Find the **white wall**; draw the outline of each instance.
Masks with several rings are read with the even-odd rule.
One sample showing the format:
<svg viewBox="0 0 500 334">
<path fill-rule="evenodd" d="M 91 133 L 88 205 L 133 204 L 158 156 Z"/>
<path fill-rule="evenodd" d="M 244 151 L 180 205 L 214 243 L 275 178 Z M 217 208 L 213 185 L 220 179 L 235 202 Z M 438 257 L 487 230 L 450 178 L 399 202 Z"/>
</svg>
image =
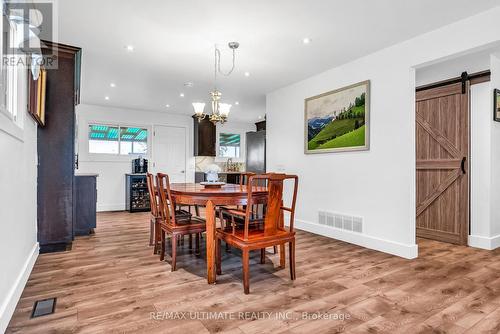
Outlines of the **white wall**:
<svg viewBox="0 0 500 334">
<path fill-rule="evenodd" d="M 488 248 L 488 239 L 491 235 L 490 217 L 491 195 L 491 131 L 485 131 L 491 128 L 492 120 L 492 103 L 490 83 L 487 82 L 471 86 L 471 150 L 470 154 L 471 188 L 471 232 L 469 238 L 469 245 L 484 248 Z"/>
<path fill-rule="evenodd" d="M 160 112 L 137 110 L 82 104 L 77 107 L 78 137 L 79 168 L 77 173 L 98 173 L 97 185 L 98 189 L 98 200 L 97 207 L 98 211 L 125 210 L 125 174 L 131 172 L 131 157 L 125 156 L 108 156 L 88 154 L 88 123 L 97 123 L 142 126 L 149 129 L 149 153 L 144 157 L 150 160 L 151 166 L 154 161 L 154 151 L 152 154 L 152 129 L 156 125 L 183 127 L 186 129 L 186 155 L 187 159 L 186 174 L 186 181 L 191 183 L 194 179 L 193 136 L 193 120 L 190 116 Z"/>
<path fill-rule="evenodd" d="M 269 170 L 285 170 L 300 176 L 296 226 L 308 230 L 408 258 L 417 257 L 417 246 L 415 240 L 415 118 L 414 110 L 415 96 L 415 68 L 446 57 L 485 46 L 499 41 L 500 21 L 496 19 L 500 14 L 500 7 L 491 10 L 433 31 L 330 70 L 267 95 L 267 158 Z M 304 99 L 331 90 L 365 80 L 371 80 L 371 108 L 370 151 L 362 152 L 307 155 L 303 153 L 304 141 Z M 316 223 L 319 209 L 364 217 L 364 234 L 349 233 L 331 228 L 326 229 Z"/>
<path fill-rule="evenodd" d="M 470 74 L 490 69 L 490 58 L 491 50 L 486 50 L 484 51 L 471 53 L 454 57 L 445 61 L 440 61 L 434 64 L 421 68 L 416 71 L 416 86 L 418 87 L 424 85 L 441 81 L 453 78 L 460 77 L 461 73 L 465 71 Z"/>
<path fill-rule="evenodd" d="M 500 202 L 500 144 L 500 122 L 491 121 L 492 125 L 491 130 L 491 204 L 490 208 L 491 212 L 491 236 L 493 239 L 492 244 L 492 248 L 500 247 L 500 206 L 498 205 Z M 500 54 L 491 55 L 491 91 L 490 100 L 492 100 L 493 89 L 500 89 Z M 492 119 L 492 115 L 490 113 L 490 120 Z"/>
<path fill-rule="evenodd" d="M 26 92 L 27 82 L 26 71 L 20 70 L 19 74 L 18 103 L 21 128 L 11 122 L 4 114 L 0 113 L 0 185 L 0 316 L 0 333 L 4 332 L 13 313 L 38 254 L 37 231 L 37 208 L 36 204 L 37 192 L 37 139 L 36 135 L 37 127 L 34 121 L 26 112 Z"/>
</svg>

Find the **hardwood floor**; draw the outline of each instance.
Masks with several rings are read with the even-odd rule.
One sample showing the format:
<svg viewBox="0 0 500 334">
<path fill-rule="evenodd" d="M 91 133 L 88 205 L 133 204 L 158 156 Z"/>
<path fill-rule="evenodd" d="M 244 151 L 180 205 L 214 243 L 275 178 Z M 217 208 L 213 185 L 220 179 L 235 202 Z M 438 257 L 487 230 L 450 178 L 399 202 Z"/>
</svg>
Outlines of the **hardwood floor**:
<svg viewBox="0 0 500 334">
<path fill-rule="evenodd" d="M 222 275 L 218 276 L 217 285 L 207 285 L 205 261 L 189 252 L 187 240 L 178 251 L 177 272 L 170 272 L 169 254 L 162 263 L 149 246 L 149 215 L 121 213 L 100 213 L 95 235 L 76 239 L 72 251 L 40 255 L 6 333 L 192 333 L 217 332 L 240 333 L 413 333 L 500 333 L 500 251 L 487 251 L 426 240 L 419 241 L 419 259 L 407 260 L 327 238 L 298 231 L 296 248 L 297 281 L 291 282 L 288 268 L 279 269 L 279 256 L 267 252 L 267 264 L 259 264 L 260 255 L 257 251 L 251 256 L 250 295 L 244 295 L 242 287 L 240 253 L 235 250 L 228 254 L 223 250 Z M 33 319 L 29 318 L 35 300 L 57 297 L 56 314 Z M 239 312 L 273 312 L 269 318 L 263 313 L 243 313 Z"/>
</svg>

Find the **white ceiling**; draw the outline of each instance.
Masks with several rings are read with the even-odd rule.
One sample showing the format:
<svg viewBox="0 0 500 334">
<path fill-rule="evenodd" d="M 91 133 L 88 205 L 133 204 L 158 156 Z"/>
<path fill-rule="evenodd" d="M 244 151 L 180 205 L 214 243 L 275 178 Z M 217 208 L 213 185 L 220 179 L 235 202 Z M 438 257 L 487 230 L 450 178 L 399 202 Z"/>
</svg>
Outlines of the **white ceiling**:
<svg viewBox="0 0 500 334">
<path fill-rule="evenodd" d="M 230 118 L 237 120 L 253 121 L 265 113 L 265 93 L 383 48 L 498 5 L 498 0 L 311 0 L 147 0 L 60 0 L 59 5 L 59 42 L 83 47 L 82 90 L 82 103 L 189 114 L 193 114 L 191 103 L 195 101 L 209 101 L 208 92 L 213 86 L 213 45 L 217 43 L 223 49 L 222 68 L 228 68 L 230 60 L 226 42 L 235 40 L 242 44 L 237 52 L 236 69 L 230 77 L 221 78 L 219 85 L 225 102 L 234 103 Z M 134 52 L 126 52 L 125 45 L 134 45 Z M 305 36 L 313 41 L 308 45 L 301 43 Z M 195 87 L 187 88 L 182 85 L 189 80 Z M 252 73 L 248 78 L 243 75 L 245 71 Z M 178 97 L 181 92 L 186 93 L 184 98 Z M 116 84 L 115 88 L 110 87 L 111 82 Z"/>
</svg>

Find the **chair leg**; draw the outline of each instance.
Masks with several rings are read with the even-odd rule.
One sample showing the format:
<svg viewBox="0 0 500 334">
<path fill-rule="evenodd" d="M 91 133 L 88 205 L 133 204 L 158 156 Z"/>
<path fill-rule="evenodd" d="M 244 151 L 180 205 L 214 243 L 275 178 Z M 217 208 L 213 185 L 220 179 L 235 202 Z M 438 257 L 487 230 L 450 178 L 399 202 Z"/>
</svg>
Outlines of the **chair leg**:
<svg viewBox="0 0 500 334">
<path fill-rule="evenodd" d="M 160 246 L 161 240 L 161 228 L 158 220 L 155 220 L 155 254 L 158 254 L 160 251 L 161 244 Z"/>
<path fill-rule="evenodd" d="M 200 254 L 200 241 L 201 233 L 196 233 L 195 238 L 195 255 L 199 256 Z"/>
<path fill-rule="evenodd" d="M 172 237 L 172 255 L 171 270 L 172 272 L 176 270 L 176 260 L 177 246 L 178 236 L 175 234 L 173 234 Z"/>
<path fill-rule="evenodd" d="M 221 239 L 217 238 L 216 243 L 216 271 L 217 275 L 221 275 L 222 274 L 221 265 Z"/>
<path fill-rule="evenodd" d="M 193 248 L 193 241 L 192 234 L 189 234 L 189 249 L 192 250 Z"/>
<path fill-rule="evenodd" d="M 265 264 L 265 254 L 266 250 L 267 249 L 264 248 L 260 249 L 260 262 L 261 264 Z"/>
<path fill-rule="evenodd" d="M 160 243 L 161 243 L 160 248 L 160 261 L 164 261 L 165 253 L 165 241 L 166 243 L 165 236 L 165 231 L 161 230 L 161 234 Z"/>
<path fill-rule="evenodd" d="M 275 246 L 277 245 L 273 246 L 274 254 L 277 254 L 278 250 L 277 252 L 277 246 Z"/>
<path fill-rule="evenodd" d="M 243 273 L 243 280 L 244 292 L 245 294 L 249 294 L 249 250 L 245 248 L 242 252 Z"/>
<path fill-rule="evenodd" d="M 154 223 L 152 218 L 150 221 L 150 233 L 149 246 L 153 246 L 154 232 Z"/>
<path fill-rule="evenodd" d="M 280 247 L 279 256 L 280 254 L 280 266 L 281 268 L 285 268 L 286 261 L 285 260 L 285 244 L 281 244 Z"/>
<path fill-rule="evenodd" d="M 296 279 L 295 268 L 295 242 L 294 240 L 289 243 L 289 257 L 290 265 L 289 263 L 290 269 L 291 280 L 295 280 Z"/>
</svg>

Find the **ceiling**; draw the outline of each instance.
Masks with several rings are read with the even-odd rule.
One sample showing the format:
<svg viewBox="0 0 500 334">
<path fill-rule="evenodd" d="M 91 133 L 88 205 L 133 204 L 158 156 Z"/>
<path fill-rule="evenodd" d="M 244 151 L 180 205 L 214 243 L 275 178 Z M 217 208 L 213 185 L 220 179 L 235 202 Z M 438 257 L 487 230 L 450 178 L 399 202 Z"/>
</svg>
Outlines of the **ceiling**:
<svg viewBox="0 0 500 334">
<path fill-rule="evenodd" d="M 265 94 L 276 89 L 383 48 L 498 5 L 498 0 L 376 0 L 219 0 L 215 1 L 199 0 L 63 0 L 58 2 L 59 42 L 83 47 L 81 102 L 85 103 L 193 115 L 191 103 L 197 101 L 209 102 L 208 92 L 213 86 L 213 47 L 216 43 L 222 50 L 222 69 L 228 69 L 232 58 L 226 42 L 237 41 L 242 45 L 237 51 L 236 68 L 231 76 L 220 78 L 218 86 L 222 92 L 224 102 L 234 104 L 229 118 L 242 121 L 254 121 L 265 114 Z M 126 45 L 134 45 L 133 53 L 126 50 Z M 308 36 L 312 42 L 306 45 L 302 40 Z M 190 88 L 183 85 L 190 81 L 195 85 Z"/>
</svg>

